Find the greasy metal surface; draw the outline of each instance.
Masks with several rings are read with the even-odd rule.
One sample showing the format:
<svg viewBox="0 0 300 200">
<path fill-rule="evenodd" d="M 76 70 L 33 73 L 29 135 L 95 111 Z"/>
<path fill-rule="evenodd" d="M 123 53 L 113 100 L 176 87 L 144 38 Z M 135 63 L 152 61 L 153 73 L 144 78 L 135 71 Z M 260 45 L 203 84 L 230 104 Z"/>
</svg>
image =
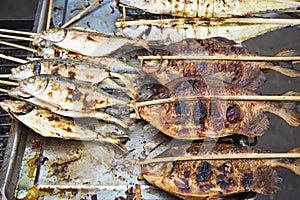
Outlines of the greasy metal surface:
<svg viewBox="0 0 300 200">
<path fill-rule="evenodd" d="M 4 198 L 11 199 L 15 196 L 19 199 L 38 199 L 78 199 L 113 199 L 120 196 L 126 197 L 126 191 L 132 187 L 134 192 L 135 185 L 140 183 L 142 198 L 147 199 L 177 199 L 160 190 L 149 185 L 145 182 L 137 180 L 140 169 L 135 163 L 137 159 L 144 158 L 151 150 L 156 149 L 152 153 L 157 154 L 166 148 L 166 146 L 154 147 L 165 141 L 169 146 L 176 142 L 170 139 L 142 121 L 137 121 L 126 133 L 131 139 L 125 144 L 129 151 L 125 156 L 112 146 L 89 142 L 73 141 L 66 141 L 58 139 L 43 138 L 19 123 L 14 123 L 11 129 L 9 142 L 4 166 L 6 171 L 0 178 L 5 181 L 1 192 Z M 273 55 L 282 50 L 295 49 L 300 54 L 300 29 L 288 28 L 261 36 L 244 43 L 248 48 L 258 52 L 262 55 Z M 277 152 L 285 152 L 300 145 L 299 128 L 292 128 L 280 119 L 270 114 L 271 128 L 259 141 L 258 147 Z M 81 20 L 72 26 L 90 27 L 112 35 L 114 30 L 113 22 L 105 22 L 108 18 L 114 21 L 119 15 L 118 11 L 109 0 L 95 8 Z M 90 1 L 54 0 L 52 20 L 52 26 L 58 27 L 80 12 Z M 288 78 L 274 72 L 267 73 L 268 81 L 258 90 L 264 94 L 279 94 L 289 90 L 300 91 L 300 80 L 296 78 Z M 300 184 L 300 178 L 285 169 L 278 169 L 279 174 L 285 180 L 281 186 L 281 191 L 271 196 L 258 195 L 257 199 L 284 199 L 289 195 L 289 199 L 298 199 L 300 192 L 297 188 Z M 47 17 L 46 0 L 43 0 L 38 13 L 39 29 L 44 25 L 41 21 Z M 98 121 L 91 119 L 87 119 L 82 123 L 98 125 Z M 123 130 L 113 130 L 118 134 L 123 134 Z"/>
</svg>

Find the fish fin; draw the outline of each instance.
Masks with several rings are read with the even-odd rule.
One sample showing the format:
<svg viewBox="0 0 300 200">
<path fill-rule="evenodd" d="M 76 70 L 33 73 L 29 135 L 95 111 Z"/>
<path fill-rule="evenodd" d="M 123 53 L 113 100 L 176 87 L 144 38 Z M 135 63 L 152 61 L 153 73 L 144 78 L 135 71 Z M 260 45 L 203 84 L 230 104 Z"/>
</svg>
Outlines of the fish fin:
<svg viewBox="0 0 300 200">
<path fill-rule="evenodd" d="M 283 167 L 288 169 L 295 173 L 295 174 L 300 175 L 300 159 L 279 159 L 279 162 L 274 165 L 278 166 Z M 300 153 L 300 147 L 296 147 L 298 148 L 295 148 L 289 151 L 288 153 Z"/>
<path fill-rule="evenodd" d="M 257 136 L 261 136 L 265 131 L 269 129 L 270 125 L 270 122 L 268 118 L 265 114 L 258 114 L 251 122 L 247 124 L 247 128 L 242 132 L 246 133 L 249 132 L 253 133 L 250 135 L 250 134 L 246 136 L 252 137 Z"/>
<path fill-rule="evenodd" d="M 281 95 L 284 96 L 300 96 L 300 92 L 290 91 L 287 92 Z"/>
<path fill-rule="evenodd" d="M 294 50 L 284 50 L 280 52 L 279 52 L 273 56 L 278 57 L 285 57 L 298 55 L 295 53 L 298 51 Z"/>
<path fill-rule="evenodd" d="M 255 90 L 266 81 L 266 76 L 263 74 L 265 73 L 261 73 L 252 80 L 248 83 L 250 84 L 245 85 L 244 87 L 251 90 Z"/>
<path fill-rule="evenodd" d="M 256 192 L 267 195 L 268 194 L 272 194 L 278 191 L 279 189 L 279 184 L 282 183 L 282 178 L 280 178 L 277 174 L 277 173 L 273 168 L 264 166 L 266 167 L 261 167 L 256 170 L 255 169 L 254 176 L 253 180 L 255 181 L 253 185 L 253 190 Z"/>
<path fill-rule="evenodd" d="M 276 65 L 269 65 L 261 67 L 261 69 L 269 69 L 280 73 L 285 75 L 289 77 L 300 77 L 300 72 L 296 70 L 288 68 L 283 67 Z"/>
<path fill-rule="evenodd" d="M 105 141 L 114 145 L 119 149 L 124 152 L 127 152 L 128 151 L 124 145 L 122 144 L 122 140 L 118 138 L 112 138 L 101 135 L 103 134 L 98 134 L 99 141 L 102 142 L 105 140 Z"/>
<path fill-rule="evenodd" d="M 224 72 L 226 73 L 222 72 L 218 72 L 216 73 L 208 76 L 218 79 L 219 79 L 223 81 L 228 83 L 232 83 L 234 76 L 234 72 Z"/>
<path fill-rule="evenodd" d="M 267 110 L 266 111 L 274 114 L 280 117 L 284 120 L 291 126 L 298 127 L 300 124 L 300 117 L 297 113 L 295 109 L 296 105 L 296 103 L 292 102 L 285 102 L 276 104 L 278 106 L 272 106 Z M 285 95 L 289 96 L 293 94 L 293 96 L 299 94 L 296 92 L 288 91 Z"/>
<path fill-rule="evenodd" d="M 146 40 L 137 40 L 137 44 L 142 47 L 144 48 L 151 53 L 154 52 L 150 49 L 149 45 L 149 42 Z"/>
</svg>

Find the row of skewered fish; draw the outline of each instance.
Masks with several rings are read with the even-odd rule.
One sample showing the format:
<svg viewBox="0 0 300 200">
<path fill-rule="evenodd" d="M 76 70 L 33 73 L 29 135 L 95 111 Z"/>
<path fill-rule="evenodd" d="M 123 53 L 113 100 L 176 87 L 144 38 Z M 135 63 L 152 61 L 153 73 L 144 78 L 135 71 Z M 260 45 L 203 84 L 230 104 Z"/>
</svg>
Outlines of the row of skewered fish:
<svg viewBox="0 0 300 200">
<path fill-rule="evenodd" d="M 34 44 L 39 46 L 39 56 L 52 59 L 45 59 L 35 60 L 12 70 L 11 79 L 19 81 L 19 86 L 8 93 L 12 96 L 22 101 L 7 101 L 1 102 L 1 106 L 13 116 L 37 132 L 45 136 L 73 139 L 89 140 L 112 143 L 125 151 L 125 147 L 122 143 L 124 137 L 111 137 L 108 131 L 104 133 L 74 122 L 72 118 L 96 118 L 108 123 L 113 123 L 126 129 L 134 120 L 130 118 L 130 113 L 134 112 L 164 133 L 177 139 L 194 140 L 214 137 L 218 138 L 238 133 L 250 137 L 262 135 L 269 128 L 269 120 L 262 112 L 270 112 L 281 117 L 292 126 L 298 126 L 300 122 L 299 117 L 293 108 L 294 104 L 269 102 L 201 100 L 197 99 L 190 101 L 175 101 L 137 107 L 138 103 L 169 98 L 179 99 L 188 96 L 200 97 L 207 95 L 257 95 L 254 90 L 262 84 L 266 79 L 262 70 L 266 69 L 273 70 L 291 77 L 298 77 L 300 73 L 285 66 L 276 65 L 266 62 L 183 60 L 145 60 L 140 68 L 137 60 L 130 55 L 140 52 L 147 54 L 154 53 L 161 56 L 168 55 L 236 55 L 257 56 L 225 39 L 184 40 L 176 44 L 160 47 L 150 46 L 143 41 L 138 41 L 117 37 L 108 37 L 93 31 L 74 29 L 53 29 L 42 33 L 35 40 Z M 275 192 L 277 188 L 278 178 L 275 173 L 270 167 L 281 166 L 288 167 L 299 175 L 299 161 L 279 160 L 274 162 L 257 161 L 176 162 L 168 162 L 167 164 L 151 165 L 146 166 L 141 172 L 147 181 L 171 193 L 183 198 L 194 199 L 211 196 L 224 196 L 245 191 L 252 191 L 267 194 Z M 221 145 L 216 145 L 215 150 L 219 153 L 228 153 L 228 149 L 237 152 L 248 152 L 250 149 Z M 260 184 L 258 177 L 274 176 L 270 183 Z M 259 167 L 256 174 L 246 173 L 253 162 Z M 131 60 L 128 64 L 114 57 L 107 57 L 115 54 Z M 289 92 L 284 95 L 299 95 L 294 92 Z M 128 52 L 127 48 L 132 49 L 139 48 L 132 52 Z M 238 171 L 236 166 L 246 166 Z M 239 176 L 241 180 L 234 178 Z"/>
</svg>

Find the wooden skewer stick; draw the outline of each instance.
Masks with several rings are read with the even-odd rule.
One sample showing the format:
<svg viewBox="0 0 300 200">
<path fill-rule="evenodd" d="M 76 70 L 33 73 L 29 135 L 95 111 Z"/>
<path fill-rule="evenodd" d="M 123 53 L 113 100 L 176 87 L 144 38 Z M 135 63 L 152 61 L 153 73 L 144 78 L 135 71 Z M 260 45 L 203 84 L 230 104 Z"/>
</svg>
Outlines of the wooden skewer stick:
<svg viewBox="0 0 300 200">
<path fill-rule="evenodd" d="M 28 62 L 27 61 L 22 59 L 10 56 L 3 54 L 0 53 L 0 58 L 1 58 L 13 61 L 15 62 L 24 64 Z"/>
<path fill-rule="evenodd" d="M 27 41 L 33 41 L 33 39 L 32 38 L 28 38 L 16 36 L 1 34 L 0 33 L 0 37 L 4 38 L 8 38 L 13 39 Z"/>
<path fill-rule="evenodd" d="M 217 155 L 205 154 L 197 156 L 188 156 L 168 157 L 158 158 L 142 160 L 138 160 L 137 163 L 139 165 L 143 165 L 152 163 L 165 162 L 183 161 L 204 160 L 214 160 L 241 159 L 278 159 L 285 158 L 296 159 L 300 158 L 300 153 L 242 153 L 238 154 L 223 154 Z"/>
<path fill-rule="evenodd" d="M 0 28 L 0 32 L 11 33 L 16 34 L 27 35 L 32 36 L 36 36 L 40 34 L 31 32 L 20 31 L 14 30 L 4 29 Z"/>
<path fill-rule="evenodd" d="M 51 19 L 53 4 L 53 0 L 49 0 L 49 6 L 47 20 L 46 27 L 46 29 L 47 31 L 50 27 Z"/>
<path fill-rule="evenodd" d="M 300 96 L 220 96 L 215 95 L 211 96 L 191 96 L 173 97 L 162 99 L 148 101 L 142 102 L 136 102 L 129 105 L 133 108 L 137 108 L 152 105 L 158 104 L 169 103 L 177 101 L 186 101 L 205 100 L 222 100 L 227 101 L 231 100 L 248 101 L 300 101 Z"/>
<path fill-rule="evenodd" d="M 38 51 L 36 49 L 30 48 L 25 46 L 12 43 L 4 41 L 1 41 L 0 39 L 0 44 L 1 44 L 14 47 L 21 49 L 22 49 L 36 53 Z"/>
<path fill-rule="evenodd" d="M 61 28 L 65 28 L 67 27 L 74 22 L 78 20 L 89 10 L 101 0 L 96 0 L 81 12 L 74 17 L 62 26 Z"/>
<path fill-rule="evenodd" d="M 0 74 L 0 78 L 9 78 L 11 75 L 12 74 Z"/>
<path fill-rule="evenodd" d="M 0 92 L 7 93 L 9 93 L 9 90 L 8 90 L 1 88 L 0 87 Z"/>
<path fill-rule="evenodd" d="M 213 25 L 218 25 L 228 23 L 234 23 L 255 24 L 279 24 L 294 25 L 298 25 L 300 24 L 300 20 L 298 19 L 277 19 L 255 18 L 229 18 L 225 19 L 213 18 L 209 19 L 193 18 L 177 18 L 173 19 L 165 19 L 147 20 L 125 21 L 120 21 L 115 23 L 116 27 L 121 28 L 123 28 L 129 26 L 149 25 L 153 25 L 160 26 L 167 25 L 182 24 L 187 23 Z"/>
<path fill-rule="evenodd" d="M 0 80 L 0 84 L 2 84 L 14 86 L 19 86 L 19 83 L 17 82 L 10 81 Z"/>
<path fill-rule="evenodd" d="M 142 61 L 145 60 L 163 60 L 161 59 L 170 60 L 216 60 L 224 60 L 243 61 L 298 61 L 300 60 L 300 56 L 284 57 L 261 56 L 260 56 L 138 56 L 138 59 Z"/>
</svg>

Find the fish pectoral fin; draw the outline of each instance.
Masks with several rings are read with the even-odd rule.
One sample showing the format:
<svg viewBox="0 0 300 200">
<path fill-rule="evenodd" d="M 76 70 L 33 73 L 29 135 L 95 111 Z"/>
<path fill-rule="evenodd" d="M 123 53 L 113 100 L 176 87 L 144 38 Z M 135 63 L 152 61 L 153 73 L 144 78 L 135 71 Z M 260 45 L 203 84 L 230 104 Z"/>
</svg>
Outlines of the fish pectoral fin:
<svg viewBox="0 0 300 200">
<path fill-rule="evenodd" d="M 247 124 L 247 126 L 243 132 L 244 133 L 248 136 L 252 136 L 250 137 L 257 136 L 261 136 L 265 131 L 269 129 L 270 125 L 269 119 L 268 118 L 265 114 L 261 113 L 262 114 L 257 115 L 254 119 Z"/>
<path fill-rule="evenodd" d="M 262 166 L 264 167 L 259 167 L 259 168 L 255 170 L 255 173 L 253 179 L 254 183 L 250 186 L 251 187 L 250 189 L 256 192 L 267 195 L 270 194 L 272 194 L 278 191 L 279 189 L 279 185 L 282 181 L 282 178 L 279 177 L 274 169 L 268 166 Z"/>
</svg>

